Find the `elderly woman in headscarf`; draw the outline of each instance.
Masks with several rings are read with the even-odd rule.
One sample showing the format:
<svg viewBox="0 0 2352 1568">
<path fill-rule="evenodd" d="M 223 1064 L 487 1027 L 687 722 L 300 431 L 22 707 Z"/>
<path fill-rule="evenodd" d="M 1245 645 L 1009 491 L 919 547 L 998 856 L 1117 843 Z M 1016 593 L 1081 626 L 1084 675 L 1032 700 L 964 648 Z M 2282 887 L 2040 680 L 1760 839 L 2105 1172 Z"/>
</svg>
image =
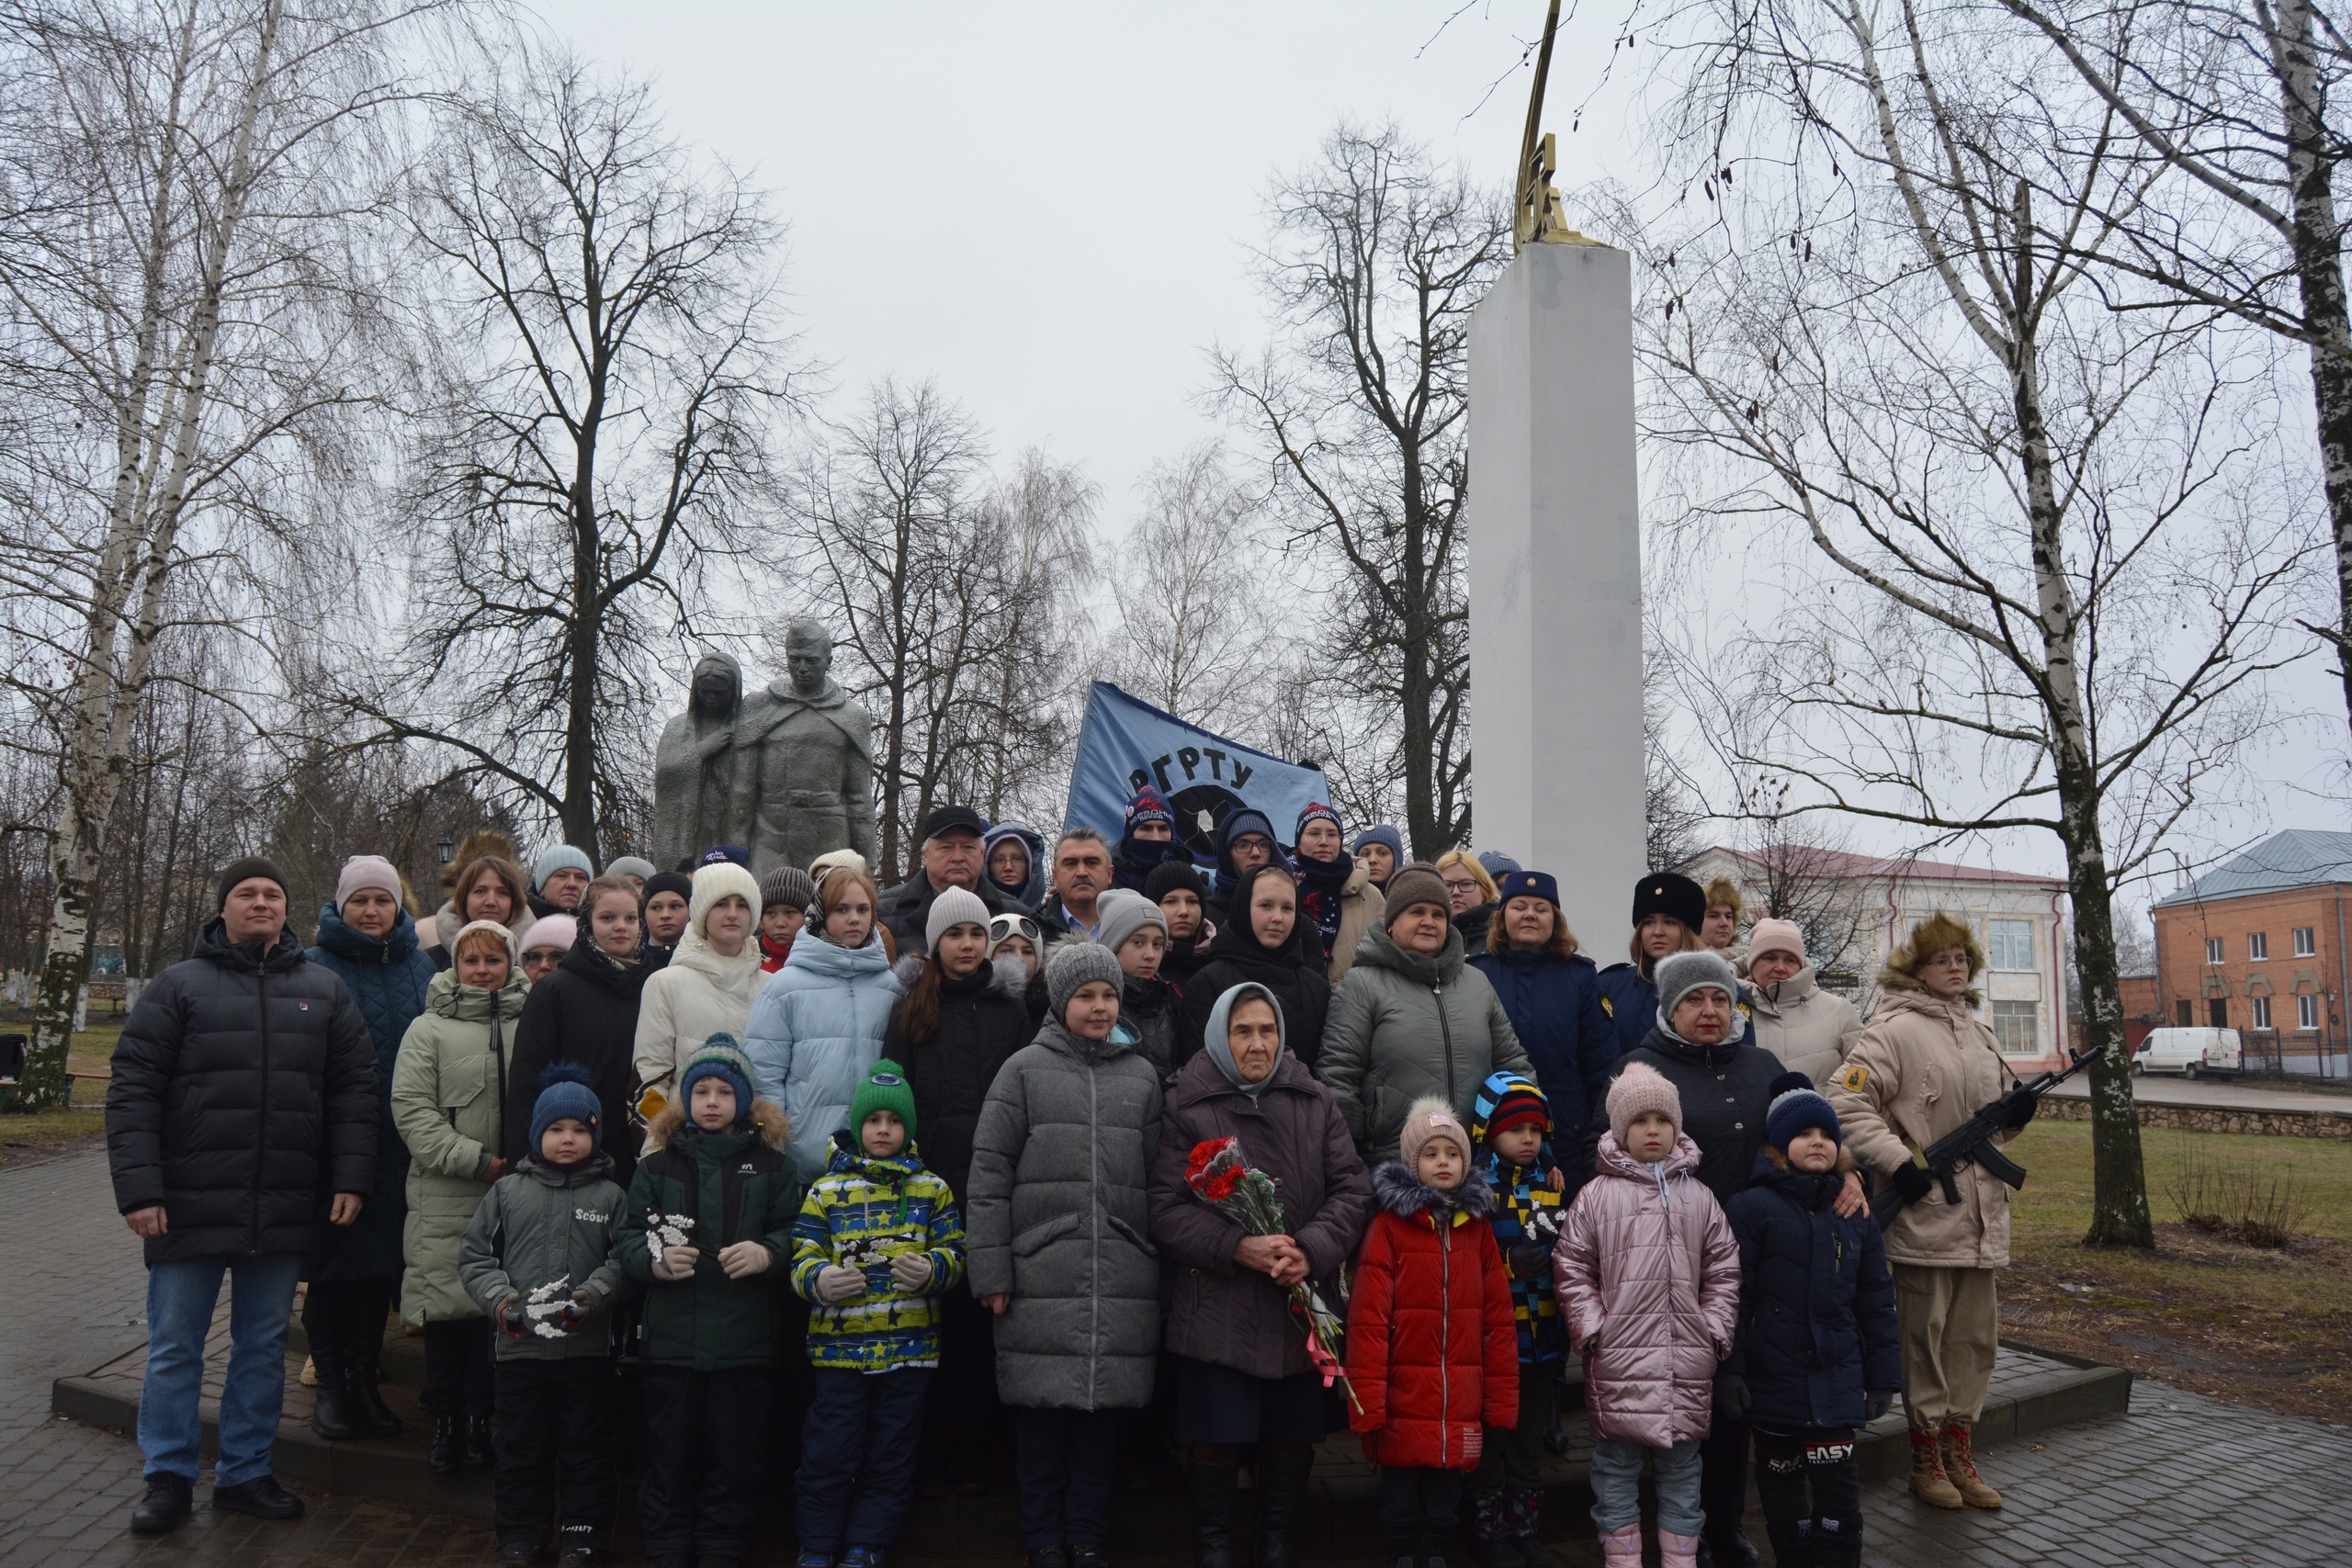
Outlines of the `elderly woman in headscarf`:
<svg viewBox="0 0 2352 1568">
<path fill-rule="evenodd" d="M 1293 1561 L 1292 1536 L 1307 1487 L 1316 1445 L 1327 1435 L 1325 1390 L 1287 1304 L 1292 1285 L 1320 1280 L 1326 1300 L 1337 1304 L 1336 1276 L 1362 1238 L 1372 1213 L 1369 1177 L 1331 1095 L 1285 1047 L 1286 1021 L 1272 991 L 1248 980 L 1222 993 L 1209 1017 L 1203 1048 L 1178 1072 L 1167 1094 L 1149 1190 L 1151 1236 L 1176 1270 L 1164 1339 L 1175 1367 L 1174 1436 L 1187 1452 L 1197 1562 L 1231 1562 L 1235 1487 L 1241 1445 L 1259 1446 L 1254 1564 L 1283 1568 Z M 1283 1208 L 1284 1234 L 1253 1236 L 1187 1184 L 1188 1162 L 1199 1144 L 1237 1138 L 1243 1163 L 1273 1178 Z"/>
</svg>

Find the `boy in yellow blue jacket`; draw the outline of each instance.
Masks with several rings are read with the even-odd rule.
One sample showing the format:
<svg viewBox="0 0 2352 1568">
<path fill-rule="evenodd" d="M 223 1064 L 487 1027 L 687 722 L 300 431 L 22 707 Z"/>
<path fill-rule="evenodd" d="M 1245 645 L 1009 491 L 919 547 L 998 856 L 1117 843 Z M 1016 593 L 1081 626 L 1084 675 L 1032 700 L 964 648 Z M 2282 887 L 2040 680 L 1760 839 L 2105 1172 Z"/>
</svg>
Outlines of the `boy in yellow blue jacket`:
<svg viewBox="0 0 2352 1568">
<path fill-rule="evenodd" d="M 910 1502 L 925 1399 L 940 1357 L 939 1297 L 958 1282 L 964 1270 L 963 1232 L 955 1195 L 944 1179 L 924 1168 L 914 1147 L 916 1115 L 911 1091 L 896 1063 L 883 1058 L 869 1072 L 852 1101 L 848 1128 L 836 1132 L 828 1170 L 809 1189 L 794 1228 L 793 1288 L 812 1303 L 807 1348 L 816 1387 L 805 1426 L 797 1493 L 798 1568 L 879 1568 L 900 1531 Z"/>
</svg>

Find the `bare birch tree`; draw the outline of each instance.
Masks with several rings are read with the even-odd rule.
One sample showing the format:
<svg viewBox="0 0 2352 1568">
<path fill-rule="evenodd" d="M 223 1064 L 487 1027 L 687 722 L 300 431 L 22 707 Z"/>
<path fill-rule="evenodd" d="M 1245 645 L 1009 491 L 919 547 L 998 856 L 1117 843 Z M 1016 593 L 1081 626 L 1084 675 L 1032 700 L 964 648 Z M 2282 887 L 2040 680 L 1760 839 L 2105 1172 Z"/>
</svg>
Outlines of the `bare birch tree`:
<svg viewBox="0 0 2352 1568">
<path fill-rule="evenodd" d="M 1259 539 L 1258 502 L 1233 480 L 1220 443 L 1204 442 L 1152 467 L 1138 483 L 1144 507 L 1118 549 L 1119 568 L 1110 582 L 1120 618 L 1120 637 L 1110 656 L 1111 678 L 1136 695 L 1191 722 L 1238 736 L 1260 737 L 1295 658 L 1290 638 L 1304 630 L 1276 606 L 1293 603 L 1269 581 L 1279 570 Z"/>
<path fill-rule="evenodd" d="M 408 199 L 432 297 L 424 308 L 440 351 L 418 438 L 414 568 L 405 593 L 410 655 L 387 680 L 354 673 L 355 703 L 390 740 L 424 739 L 447 749 L 600 861 L 623 850 L 644 819 L 661 657 L 707 612 L 707 574 L 746 558 L 751 513 L 771 496 L 770 442 L 798 400 L 775 295 L 778 226 L 741 178 L 695 156 L 667 132 L 647 85 L 599 73 L 567 51 L 518 39 L 493 45 L 487 82 L 445 102 L 439 138 Z"/>
<path fill-rule="evenodd" d="M 1213 395 L 1228 418 L 1250 434 L 1271 477 L 1278 520 L 1324 601 L 1323 613 L 1300 630 L 1319 701 L 1340 744 L 1326 754 L 1340 775 L 1333 781 L 1362 802 L 1399 802 L 1411 852 L 1426 858 L 1466 840 L 1470 831 L 1469 682 L 1463 502 L 1467 480 L 1465 423 L 1469 314 L 1510 255 L 1507 200 L 1437 165 L 1393 125 L 1367 132 L 1344 124 L 1328 138 L 1316 163 L 1277 182 L 1269 200 L 1272 232 L 1259 269 L 1277 334 L 1272 348 L 1254 361 L 1223 349 L 1215 354 Z"/>
<path fill-rule="evenodd" d="M 1001 483 L 989 473 L 987 434 L 931 381 L 910 385 L 887 378 L 870 387 L 856 415 L 831 423 L 794 487 L 794 548 L 823 619 L 835 624 L 842 680 L 874 714 L 879 870 L 894 877 L 910 874 L 921 818 L 947 803 L 1044 813 L 1050 763 L 1062 758 L 1075 726 L 1074 680 L 1085 666 L 1080 599 L 1093 579 L 1091 528 L 1098 493 L 1080 472 L 1030 451 Z"/>
<path fill-rule="evenodd" d="M 2334 532 L 2337 610 L 2334 626 L 2305 624 L 2335 650 L 2348 720 L 2352 722 L 2352 325 L 2345 278 L 2345 229 L 2334 182 L 2352 154 L 2352 122 L 2336 96 L 2352 73 L 2352 50 L 2340 19 L 2312 0 L 2088 0 L 2079 4 L 2004 0 L 2009 11 L 2037 29 L 2076 77 L 2123 123 L 2136 154 L 2173 175 L 2142 204 L 2109 213 L 2115 233 L 2103 259 L 2176 299 L 2225 311 L 2306 351 L 2323 483 Z"/>
<path fill-rule="evenodd" d="M 51 908 L 30 1060 L 15 1103 L 28 1110 L 61 1101 L 74 998 L 86 975 L 99 841 L 132 771 L 130 745 L 163 640 L 202 587 L 308 551 L 332 508 L 318 487 L 348 471 L 347 427 L 372 401 L 370 370 L 382 340 L 368 232 L 398 129 L 382 111 L 401 93 L 393 34 L 413 14 L 356 1 L 291 8 L 279 0 L 63 0 L 0 9 L 0 186 L 10 207 L 0 238 L 0 585 L 13 640 L 34 647 L 62 715 L 57 815 L 49 837 Z"/>
<path fill-rule="evenodd" d="M 2125 280 L 2096 265 L 2108 212 L 2128 209 L 2146 182 L 2096 105 L 2081 118 L 2041 95 L 2047 56 L 1983 10 L 1795 0 L 1688 17 L 1706 51 L 1685 105 L 1694 219 L 1657 231 L 1637 344 L 1655 377 L 1649 433 L 1720 472 L 1723 487 L 1691 524 L 1794 545 L 1773 619 L 1695 677 L 1721 699 L 1709 725 L 1735 767 L 1770 766 L 1812 789 L 1805 804 L 1921 828 L 1940 838 L 2025 828 L 2052 833 L 2064 852 L 2089 1041 L 2109 1050 L 2092 1076 L 2096 1190 L 2089 1243 L 2149 1247 L 2153 1239 L 2118 992 L 2110 899 L 2266 725 L 2260 682 L 2283 661 L 2278 615 L 2310 561 L 2312 529 L 2276 491 L 2275 420 L 2260 355 L 2235 355 L 2207 312 L 2162 302 L 2125 314 L 2109 309 Z"/>
</svg>

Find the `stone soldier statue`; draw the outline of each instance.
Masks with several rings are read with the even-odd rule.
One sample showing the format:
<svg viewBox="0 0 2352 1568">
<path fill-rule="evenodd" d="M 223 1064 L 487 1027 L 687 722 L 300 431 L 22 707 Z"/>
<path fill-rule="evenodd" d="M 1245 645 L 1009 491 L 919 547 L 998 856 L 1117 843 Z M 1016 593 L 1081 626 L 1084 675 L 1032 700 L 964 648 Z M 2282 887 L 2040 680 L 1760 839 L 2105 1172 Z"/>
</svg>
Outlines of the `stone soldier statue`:
<svg viewBox="0 0 2352 1568">
<path fill-rule="evenodd" d="M 783 865 L 805 868 L 819 854 L 846 847 L 874 861 L 873 763 L 869 715 L 828 677 L 833 639 L 820 624 L 804 618 L 789 625 L 785 641 L 788 676 L 749 697 L 737 726 L 734 800 L 730 819 L 742 825 L 756 875 Z"/>
<path fill-rule="evenodd" d="M 746 822 L 734 815 L 739 727 L 743 706 L 742 675 L 737 660 L 716 650 L 698 660 L 691 680 L 688 708 L 667 722 L 658 744 L 654 762 L 653 860 L 662 870 L 678 869 L 713 844 L 742 842 Z"/>
</svg>

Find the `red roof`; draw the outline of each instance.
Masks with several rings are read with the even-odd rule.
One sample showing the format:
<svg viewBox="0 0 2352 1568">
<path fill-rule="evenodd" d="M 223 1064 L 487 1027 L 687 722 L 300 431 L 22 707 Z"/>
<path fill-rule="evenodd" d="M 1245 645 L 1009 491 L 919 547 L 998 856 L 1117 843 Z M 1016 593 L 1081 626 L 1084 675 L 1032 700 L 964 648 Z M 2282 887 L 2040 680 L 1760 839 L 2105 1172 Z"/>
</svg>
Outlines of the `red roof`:
<svg viewBox="0 0 2352 1568">
<path fill-rule="evenodd" d="M 1821 849 L 1804 849 L 1806 874 L 1859 879 L 1928 880 L 2011 883 L 2059 887 L 2067 886 L 2064 878 L 1907 858 L 1893 859 Z M 1761 864 L 1764 856 L 1725 846 L 1715 846 L 1712 852 L 1724 853 L 1746 863 Z"/>
</svg>

